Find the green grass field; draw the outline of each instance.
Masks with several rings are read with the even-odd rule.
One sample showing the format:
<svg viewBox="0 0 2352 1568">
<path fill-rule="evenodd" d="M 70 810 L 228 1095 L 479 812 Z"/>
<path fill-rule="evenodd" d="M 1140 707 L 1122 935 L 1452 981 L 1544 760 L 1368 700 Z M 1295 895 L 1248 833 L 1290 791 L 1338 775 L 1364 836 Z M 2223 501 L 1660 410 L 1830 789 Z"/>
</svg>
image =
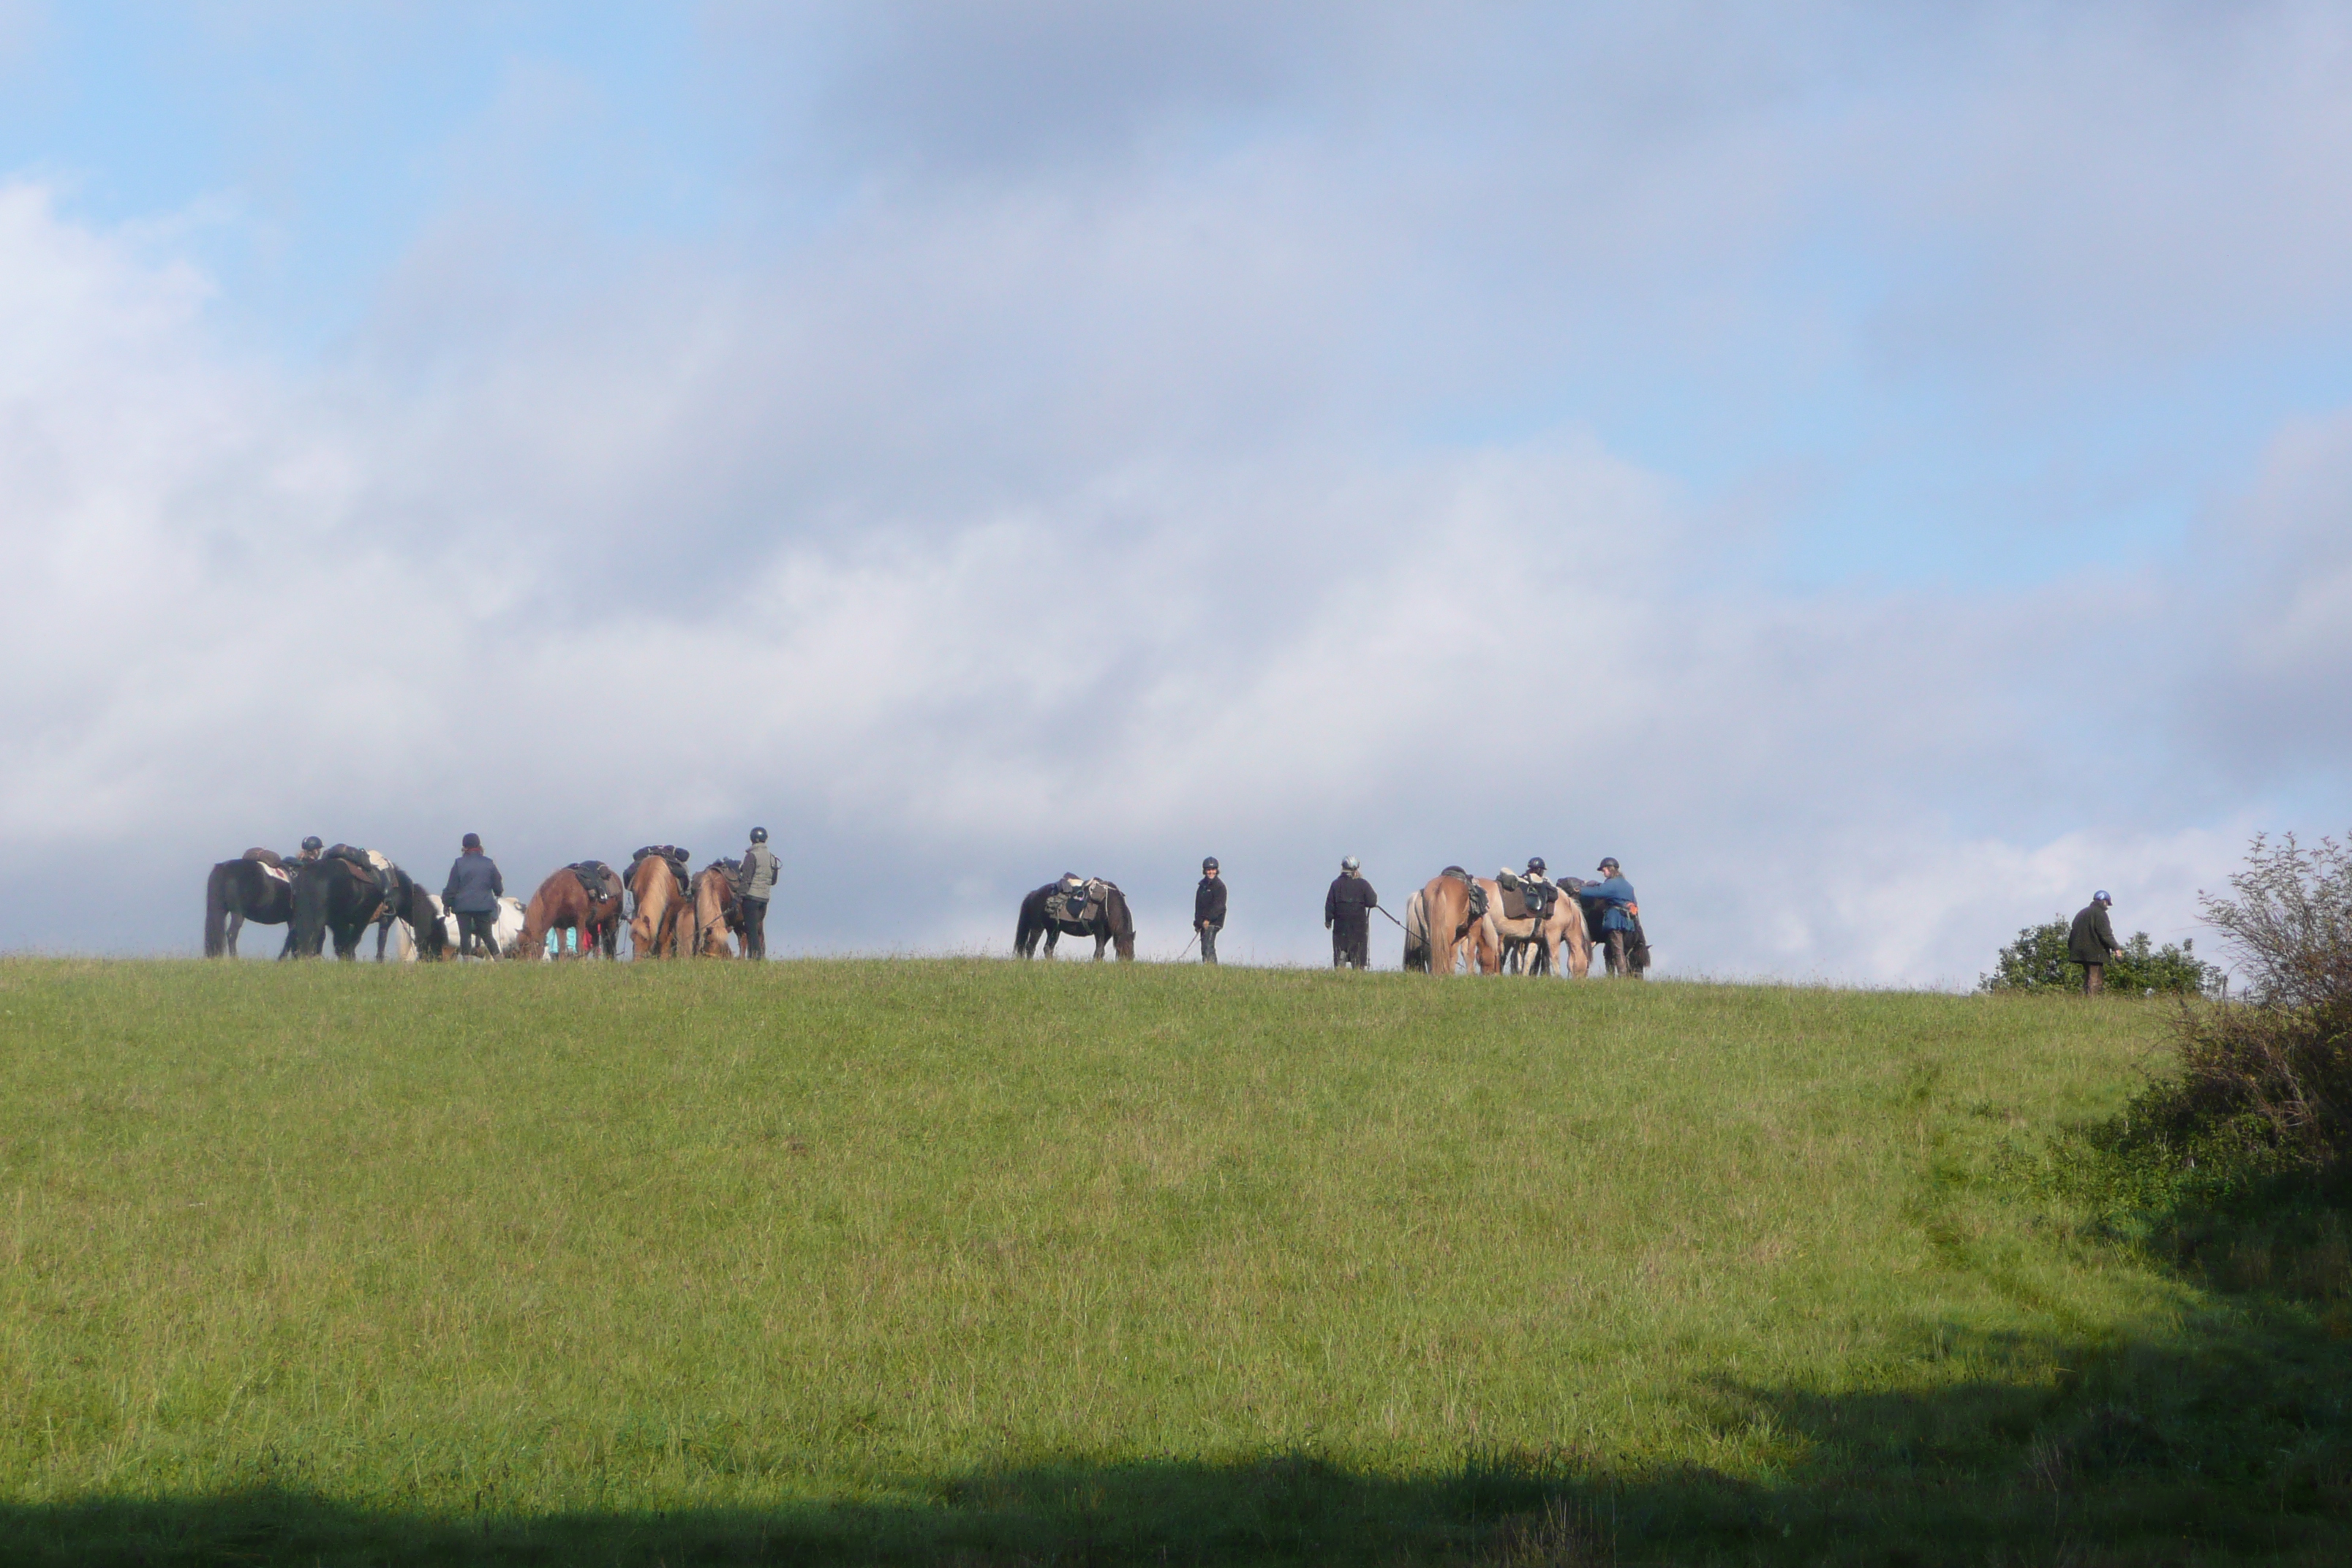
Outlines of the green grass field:
<svg viewBox="0 0 2352 1568">
<path fill-rule="evenodd" d="M 2063 1121 L 2113 1113 L 2163 1054 L 2158 1005 L 1665 984 L 1641 985 L 960 961 L 380 968 L 0 962 L 0 1561 L 65 1562 L 2342 1562 L 2352 1508 L 2352 1371 L 2342 1241 L 2273 1259 L 2247 1237 L 2228 1269 L 2183 1272 L 2096 1234 L 2004 1173 Z"/>
</svg>

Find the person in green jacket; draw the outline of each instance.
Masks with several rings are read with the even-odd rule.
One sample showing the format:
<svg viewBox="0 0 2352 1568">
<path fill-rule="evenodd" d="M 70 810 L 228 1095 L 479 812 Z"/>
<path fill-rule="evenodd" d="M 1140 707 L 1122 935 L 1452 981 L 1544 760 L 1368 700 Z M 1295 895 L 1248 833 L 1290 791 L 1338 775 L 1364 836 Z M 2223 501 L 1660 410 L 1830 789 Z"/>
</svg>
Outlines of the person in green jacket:
<svg viewBox="0 0 2352 1568">
<path fill-rule="evenodd" d="M 2113 899 L 2105 889 L 2096 891 L 2092 901 L 2073 919 L 2068 938 L 2069 959 L 2083 965 L 2084 973 L 2084 994 L 2096 994 L 2104 990 L 2104 967 L 2123 951 L 2116 937 L 2108 916 Z"/>
<path fill-rule="evenodd" d="M 751 832 L 750 844 L 741 860 L 742 886 L 740 896 L 743 924 L 744 958 L 765 959 L 764 919 L 781 868 L 777 856 L 769 848 L 767 829 L 755 826 Z"/>
</svg>

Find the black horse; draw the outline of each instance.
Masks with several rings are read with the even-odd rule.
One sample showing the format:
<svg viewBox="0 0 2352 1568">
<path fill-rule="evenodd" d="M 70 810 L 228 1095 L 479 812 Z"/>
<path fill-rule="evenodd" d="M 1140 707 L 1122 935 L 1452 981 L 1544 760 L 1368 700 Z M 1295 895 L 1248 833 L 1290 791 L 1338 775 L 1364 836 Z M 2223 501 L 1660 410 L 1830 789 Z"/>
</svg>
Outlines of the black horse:
<svg viewBox="0 0 2352 1568">
<path fill-rule="evenodd" d="M 1094 937 L 1097 962 L 1103 957 L 1106 944 L 1113 945 L 1120 961 L 1134 960 L 1135 931 L 1131 914 L 1117 885 L 1097 881 L 1086 884 L 1089 891 L 1100 888 L 1100 895 L 1089 898 L 1081 919 L 1057 918 L 1047 907 L 1047 900 L 1059 889 L 1060 883 L 1050 883 L 1026 895 L 1020 907 L 1015 942 L 1016 952 L 1023 960 L 1034 957 L 1041 937 L 1046 956 L 1052 957 L 1060 934 Z"/>
<path fill-rule="evenodd" d="M 338 959 L 353 961 L 362 932 L 370 922 L 378 925 L 377 960 L 383 961 L 390 926 L 394 918 L 409 919 L 424 944 L 426 928 L 439 929 L 422 889 L 395 866 L 391 868 L 392 891 L 387 895 L 371 868 L 332 853 L 296 868 L 288 953 L 297 957 L 320 957 L 326 936 L 331 932 Z"/>
<path fill-rule="evenodd" d="M 205 948 L 206 957 L 235 957 L 243 923 L 289 924 L 294 910 L 291 881 L 270 869 L 280 865 L 277 853 L 256 847 L 236 859 L 215 864 L 207 879 Z M 291 930 L 280 956 L 292 948 Z"/>
<path fill-rule="evenodd" d="M 1615 961 L 1608 947 L 1603 923 L 1608 906 L 1607 900 L 1582 894 L 1582 882 L 1573 878 L 1565 879 L 1566 885 L 1574 889 L 1584 915 L 1588 936 L 1592 952 L 1602 957 L 1612 973 L 1615 973 Z M 1637 911 L 1632 916 L 1633 929 L 1627 935 L 1625 949 L 1627 968 L 1635 978 L 1643 977 L 1652 962 L 1651 951 Z"/>
</svg>

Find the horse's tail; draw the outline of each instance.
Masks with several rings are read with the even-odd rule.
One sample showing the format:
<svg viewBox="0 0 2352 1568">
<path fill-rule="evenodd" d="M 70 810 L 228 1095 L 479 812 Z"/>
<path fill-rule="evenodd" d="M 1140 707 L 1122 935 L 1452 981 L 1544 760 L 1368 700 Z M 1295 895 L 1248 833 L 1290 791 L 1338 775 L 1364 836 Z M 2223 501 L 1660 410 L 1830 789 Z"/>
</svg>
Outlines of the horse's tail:
<svg viewBox="0 0 2352 1568">
<path fill-rule="evenodd" d="M 1432 966 L 1432 949 L 1425 892 L 1417 890 L 1409 897 L 1404 923 L 1403 968 L 1428 973 Z"/>
<path fill-rule="evenodd" d="M 1135 928 L 1130 910 L 1124 899 L 1123 893 L 1114 887 L 1109 891 L 1107 924 L 1112 937 L 1118 959 L 1131 962 L 1135 955 Z"/>
<path fill-rule="evenodd" d="M 550 918 L 546 911 L 545 889 L 543 885 L 533 896 L 526 907 L 523 928 L 518 945 L 518 957 L 534 960 L 543 958 L 547 922 Z"/>
<path fill-rule="evenodd" d="M 1036 901 L 1034 895 L 1024 896 L 1020 907 L 1016 925 L 1016 932 L 1014 944 L 1016 956 L 1029 957 L 1033 934 L 1039 927 Z"/>
<path fill-rule="evenodd" d="M 225 957 L 226 947 L 227 889 L 229 880 L 238 861 L 216 863 L 210 871 L 207 881 L 204 939 L 204 950 L 206 957 Z"/>
</svg>

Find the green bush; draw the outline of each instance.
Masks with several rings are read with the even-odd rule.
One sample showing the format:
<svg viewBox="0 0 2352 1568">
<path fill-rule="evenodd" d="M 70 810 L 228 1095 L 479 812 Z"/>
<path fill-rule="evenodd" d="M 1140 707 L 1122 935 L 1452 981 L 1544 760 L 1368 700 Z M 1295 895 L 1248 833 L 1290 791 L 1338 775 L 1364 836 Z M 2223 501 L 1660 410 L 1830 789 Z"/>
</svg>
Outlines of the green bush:
<svg viewBox="0 0 2352 1568">
<path fill-rule="evenodd" d="M 2075 1131 L 2070 1140 L 2083 1180 L 2104 1190 L 2117 1211 L 2227 1207 L 2283 1198 L 2338 1204 L 2352 1198 L 2352 849 L 2327 839 L 2306 850 L 2289 836 L 2276 843 L 2257 837 L 2227 899 L 2200 894 L 2206 921 L 2220 931 L 2248 982 L 2242 1004 L 2182 1007 L 2176 1022 L 2177 1071 L 2153 1082 L 2113 1121 Z M 1988 976 L 1987 988 L 2009 989 Z"/>
<path fill-rule="evenodd" d="M 2147 932 L 2135 932 L 2126 943 L 2122 954 L 2105 968 L 2105 984 L 2110 991 L 2128 995 L 2220 994 L 2223 984 L 2222 970 L 2196 957 L 2191 938 L 2157 949 Z M 1994 972 L 1980 976 L 1979 989 L 1987 992 L 2082 990 L 2083 967 L 2067 957 L 2069 921 L 2057 917 L 2051 921 L 2021 930 L 2016 941 L 1999 951 Z"/>
</svg>

